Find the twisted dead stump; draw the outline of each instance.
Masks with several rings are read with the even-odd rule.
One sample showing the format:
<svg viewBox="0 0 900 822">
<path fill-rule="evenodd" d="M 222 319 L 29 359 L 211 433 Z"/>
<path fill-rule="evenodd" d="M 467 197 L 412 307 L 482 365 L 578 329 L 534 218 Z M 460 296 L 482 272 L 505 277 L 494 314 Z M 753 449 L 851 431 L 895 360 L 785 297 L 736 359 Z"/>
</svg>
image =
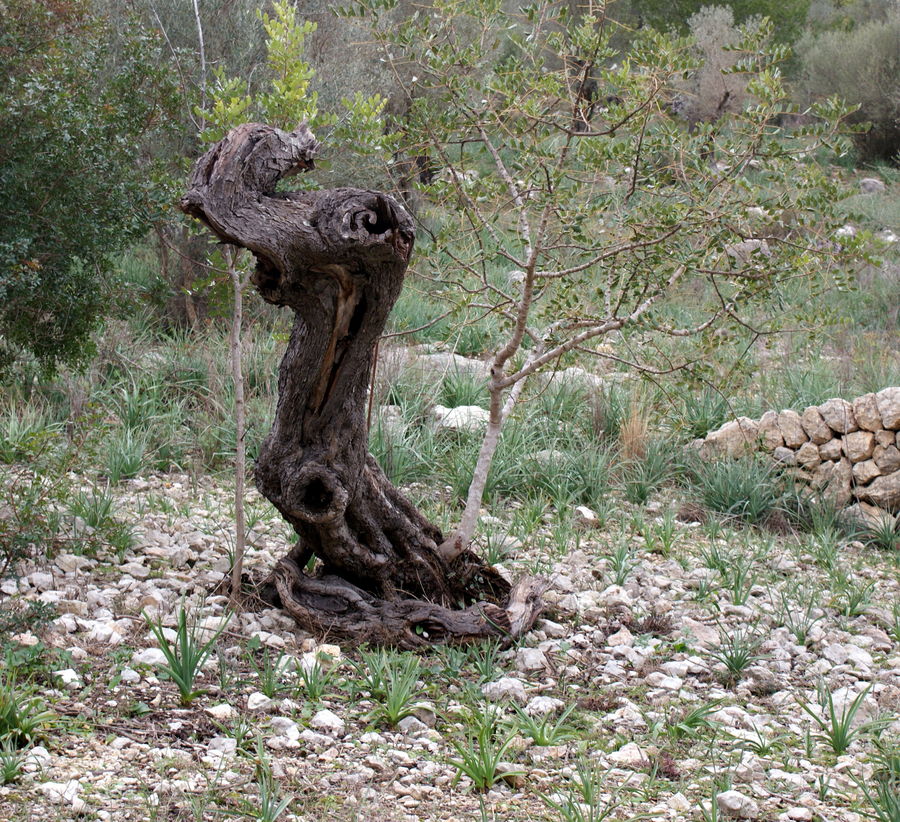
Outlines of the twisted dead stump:
<svg viewBox="0 0 900 822">
<path fill-rule="evenodd" d="M 256 467 L 256 485 L 294 528 L 300 540 L 276 566 L 264 588 L 270 600 L 290 613 L 303 628 L 316 634 L 409 648 L 436 642 L 460 642 L 493 636 L 516 636 L 529 629 L 541 608 L 542 580 L 526 579 L 513 588 L 469 551 L 448 565 L 436 552 L 443 536 L 388 480 L 368 452 L 365 410 L 374 348 L 399 292 L 414 243 L 413 221 L 401 206 L 384 193 L 350 188 L 310 192 L 276 192 L 279 179 L 312 168 L 318 143 L 305 125 L 289 133 L 259 123 L 236 127 L 197 162 L 181 210 L 203 222 L 220 241 L 249 249 L 258 261 L 253 281 L 264 300 L 295 311 L 294 327 L 280 367 L 278 403 L 274 423 L 261 448 Z M 304 571 L 313 555 L 322 560 L 315 576 Z"/>
</svg>

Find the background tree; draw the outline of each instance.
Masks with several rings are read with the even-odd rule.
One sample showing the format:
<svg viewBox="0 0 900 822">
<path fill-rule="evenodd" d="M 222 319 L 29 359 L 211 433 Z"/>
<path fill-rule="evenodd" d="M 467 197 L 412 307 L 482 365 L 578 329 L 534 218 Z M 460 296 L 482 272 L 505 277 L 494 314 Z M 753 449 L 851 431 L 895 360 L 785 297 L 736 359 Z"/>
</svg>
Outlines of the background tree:
<svg viewBox="0 0 900 822">
<path fill-rule="evenodd" d="M 747 102 L 747 76 L 745 72 L 731 70 L 738 68 L 743 55 L 740 49 L 732 49 L 742 38 L 742 33 L 735 24 L 732 10 L 727 6 L 706 6 L 688 19 L 688 27 L 697 51 L 698 66 L 684 80 L 682 93 L 672 104 L 694 129 L 700 122 L 713 122 L 727 113 L 741 112 Z M 744 26 L 750 28 L 761 25 L 761 18 L 751 18 Z"/>
<path fill-rule="evenodd" d="M 54 370 L 59 364 L 84 362 L 91 350 L 90 335 L 108 308 L 114 292 L 111 258 L 145 233 L 148 217 L 158 206 L 162 192 L 151 169 L 151 159 L 141 147 L 143 137 L 166 127 L 174 91 L 154 38 L 128 26 L 112 55 L 112 37 L 104 21 L 93 14 L 89 3 L 73 0 L 48 6 L 33 0 L 8 0 L 0 11 L 4 21 L 0 44 L 0 91 L 3 97 L 0 125 L 8 136 L 0 147 L 0 209 L 4 216 L 0 229 L 0 371 L 25 358 L 33 358 L 43 370 Z"/>
<path fill-rule="evenodd" d="M 900 8 L 857 25 L 849 31 L 831 30 L 804 38 L 798 46 L 802 71 L 800 84 L 808 99 L 817 99 L 836 94 L 859 108 L 851 115 L 851 121 L 861 126 L 854 139 L 861 160 L 900 163 Z"/>
</svg>

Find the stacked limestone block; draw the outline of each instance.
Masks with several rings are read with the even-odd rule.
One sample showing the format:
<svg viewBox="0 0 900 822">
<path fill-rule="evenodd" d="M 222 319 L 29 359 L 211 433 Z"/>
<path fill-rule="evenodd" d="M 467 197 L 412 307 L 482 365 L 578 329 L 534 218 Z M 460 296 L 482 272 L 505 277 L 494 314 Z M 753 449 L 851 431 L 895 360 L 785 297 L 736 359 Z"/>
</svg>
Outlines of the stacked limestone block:
<svg viewBox="0 0 900 822">
<path fill-rule="evenodd" d="M 759 421 L 743 417 L 728 423 L 695 443 L 704 458 L 737 457 L 758 449 L 771 453 L 778 462 L 795 468 L 796 477 L 841 506 L 857 502 L 895 513 L 900 512 L 900 387 L 891 387 L 858 398 L 851 402 L 841 399 L 830 399 L 818 406 L 809 407 L 801 413 L 791 410 L 766 412 Z"/>
</svg>

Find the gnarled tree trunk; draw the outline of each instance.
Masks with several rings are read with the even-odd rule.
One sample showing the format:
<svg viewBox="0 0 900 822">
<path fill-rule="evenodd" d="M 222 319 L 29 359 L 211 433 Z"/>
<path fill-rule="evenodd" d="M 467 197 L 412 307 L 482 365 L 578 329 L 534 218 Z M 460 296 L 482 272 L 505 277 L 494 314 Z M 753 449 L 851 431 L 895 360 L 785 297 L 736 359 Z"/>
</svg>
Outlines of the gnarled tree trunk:
<svg viewBox="0 0 900 822">
<path fill-rule="evenodd" d="M 205 223 L 221 241 L 251 250 L 258 262 L 253 282 L 264 299 L 295 311 L 293 331 L 280 367 L 278 404 L 274 424 L 261 449 L 256 468 L 256 484 L 298 533 L 299 541 L 279 563 L 265 587 L 271 600 L 287 610 L 304 628 L 315 633 L 403 647 L 519 634 L 529 628 L 539 612 L 543 581 L 527 579 L 512 589 L 498 574 L 468 551 L 449 564 L 436 551 L 443 537 L 389 481 L 368 452 L 365 409 L 374 348 L 398 294 L 414 243 L 414 225 L 404 209 L 384 193 L 348 188 L 311 192 L 275 192 L 279 179 L 312 168 L 318 142 L 304 125 L 290 133 L 260 124 L 245 124 L 233 130 L 198 161 L 180 207 Z M 313 555 L 322 560 L 314 577 L 304 570 Z"/>
</svg>

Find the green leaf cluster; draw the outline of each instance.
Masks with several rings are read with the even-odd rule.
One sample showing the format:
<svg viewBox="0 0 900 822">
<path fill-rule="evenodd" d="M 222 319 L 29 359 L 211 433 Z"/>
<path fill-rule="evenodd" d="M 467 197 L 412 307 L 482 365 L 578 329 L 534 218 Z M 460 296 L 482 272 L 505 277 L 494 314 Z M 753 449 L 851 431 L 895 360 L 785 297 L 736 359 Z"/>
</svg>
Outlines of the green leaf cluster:
<svg viewBox="0 0 900 822">
<path fill-rule="evenodd" d="M 342 144 L 357 154 L 370 154 L 390 150 L 391 135 L 385 133 L 383 118 L 386 101 L 380 94 L 365 95 L 358 91 L 340 101 L 344 110 L 339 114 L 320 110 L 318 92 L 312 86 L 315 72 L 305 53 L 307 40 L 318 29 L 315 22 L 301 19 L 295 6 L 287 0 L 277 0 L 272 5 L 272 13 L 257 12 L 266 36 L 265 80 L 255 93 L 251 93 L 248 82 L 242 77 L 229 76 L 224 66 L 215 70 L 209 105 L 205 108 L 197 107 L 196 112 L 205 125 L 200 137 L 207 142 L 219 140 L 231 129 L 244 122 L 257 120 L 289 131 L 305 121 L 312 129 L 331 128 L 329 144 Z"/>
</svg>

